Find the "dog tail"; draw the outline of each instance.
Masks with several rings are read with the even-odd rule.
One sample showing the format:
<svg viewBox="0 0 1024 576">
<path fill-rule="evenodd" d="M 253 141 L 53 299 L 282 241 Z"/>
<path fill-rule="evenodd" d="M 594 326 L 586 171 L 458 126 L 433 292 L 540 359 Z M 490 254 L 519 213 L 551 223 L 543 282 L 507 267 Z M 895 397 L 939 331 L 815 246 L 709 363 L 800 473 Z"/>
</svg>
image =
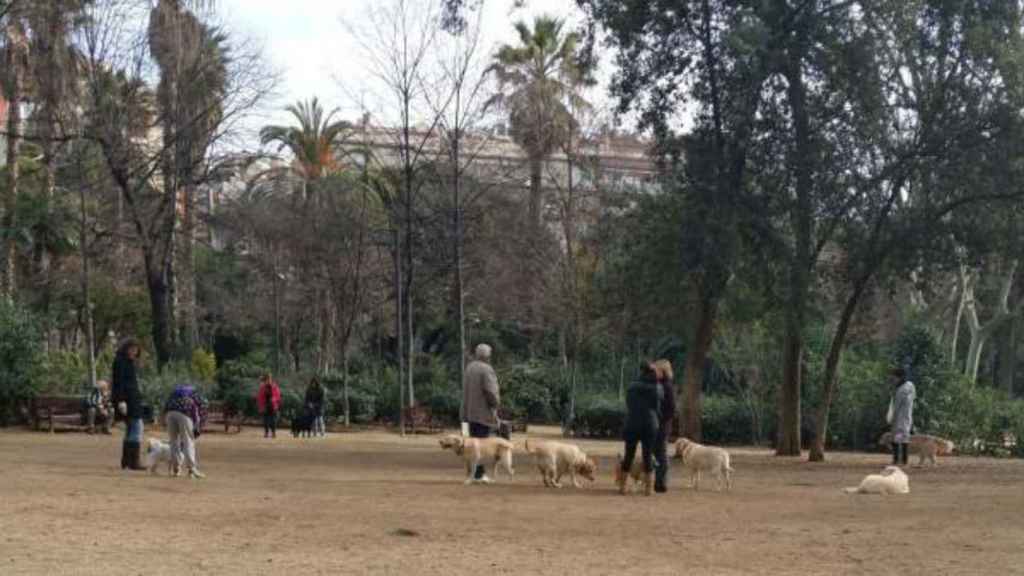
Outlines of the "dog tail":
<svg viewBox="0 0 1024 576">
<path fill-rule="evenodd" d="M 847 494 L 855 494 L 859 492 L 859 487 L 847 487 L 843 489 L 843 492 Z"/>
</svg>

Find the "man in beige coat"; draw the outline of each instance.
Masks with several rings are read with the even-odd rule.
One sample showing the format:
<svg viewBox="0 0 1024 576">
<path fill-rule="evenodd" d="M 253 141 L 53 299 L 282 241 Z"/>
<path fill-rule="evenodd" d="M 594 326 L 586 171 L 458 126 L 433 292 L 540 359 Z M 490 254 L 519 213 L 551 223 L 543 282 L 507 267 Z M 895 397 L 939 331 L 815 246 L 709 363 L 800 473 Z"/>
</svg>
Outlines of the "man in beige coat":
<svg viewBox="0 0 1024 576">
<path fill-rule="evenodd" d="M 469 423 L 469 437 L 486 438 L 499 426 L 498 409 L 500 402 L 500 394 L 496 374 L 490 363 L 492 348 L 486 344 L 479 344 L 475 350 L 475 359 L 469 363 L 465 370 L 463 386 L 463 399 L 460 412 L 461 421 Z M 491 481 L 485 474 L 483 466 L 478 466 L 474 477 L 477 482 L 487 483 Z"/>
</svg>

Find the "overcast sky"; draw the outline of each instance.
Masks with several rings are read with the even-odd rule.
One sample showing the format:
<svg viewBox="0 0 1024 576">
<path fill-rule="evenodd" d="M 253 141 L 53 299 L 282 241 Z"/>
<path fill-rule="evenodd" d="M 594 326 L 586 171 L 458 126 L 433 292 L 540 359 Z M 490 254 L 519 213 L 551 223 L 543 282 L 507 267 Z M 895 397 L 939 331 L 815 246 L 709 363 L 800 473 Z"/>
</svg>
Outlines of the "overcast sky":
<svg viewBox="0 0 1024 576">
<path fill-rule="evenodd" d="M 366 22 L 366 13 L 373 6 L 387 0 L 218 0 L 217 9 L 222 21 L 235 31 L 251 36 L 263 43 L 268 59 L 283 76 L 280 102 L 275 102 L 277 110 L 286 103 L 317 96 L 330 108 L 340 107 L 347 118 L 357 118 L 360 109 L 371 96 L 364 60 L 359 58 L 360 46 L 345 26 L 358 28 Z M 482 35 L 485 45 L 495 46 L 516 41 L 516 35 L 512 25 L 518 19 L 530 20 L 536 15 L 544 13 L 566 18 L 574 23 L 580 21 L 573 0 L 528 0 L 523 8 L 514 9 L 514 0 L 486 0 L 482 17 Z M 280 112 L 274 112 L 274 121 L 288 121 Z M 346 90 L 337 82 L 338 78 L 345 79 Z"/>
</svg>

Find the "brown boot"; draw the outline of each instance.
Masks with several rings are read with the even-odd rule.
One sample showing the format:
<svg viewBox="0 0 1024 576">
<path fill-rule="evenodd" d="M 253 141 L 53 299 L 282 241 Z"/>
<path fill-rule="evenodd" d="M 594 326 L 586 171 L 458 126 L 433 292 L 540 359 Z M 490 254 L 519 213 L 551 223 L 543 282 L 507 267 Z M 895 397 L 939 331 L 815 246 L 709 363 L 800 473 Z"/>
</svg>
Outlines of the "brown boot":
<svg viewBox="0 0 1024 576">
<path fill-rule="evenodd" d="M 644 484 L 644 496 L 650 496 L 653 494 L 654 484 L 654 475 L 650 472 L 645 472 L 643 480 Z"/>
<path fill-rule="evenodd" d="M 615 468 L 615 483 L 618 489 L 619 495 L 626 495 L 627 491 L 626 492 L 627 480 L 628 476 L 626 472 L 622 470 L 621 461 Z"/>
</svg>

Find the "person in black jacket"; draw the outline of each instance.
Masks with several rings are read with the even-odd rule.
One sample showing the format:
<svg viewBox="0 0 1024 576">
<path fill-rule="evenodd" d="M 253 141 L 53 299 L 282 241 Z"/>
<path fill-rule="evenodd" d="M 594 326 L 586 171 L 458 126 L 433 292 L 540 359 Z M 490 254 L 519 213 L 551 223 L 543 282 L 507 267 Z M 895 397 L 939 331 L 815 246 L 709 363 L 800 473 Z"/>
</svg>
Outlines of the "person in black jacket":
<svg viewBox="0 0 1024 576">
<path fill-rule="evenodd" d="M 310 414 L 314 416 L 313 431 L 313 435 L 326 436 L 326 432 L 324 416 L 325 402 L 325 391 L 318 378 L 315 375 L 311 380 L 305 394 L 305 405 Z"/>
<path fill-rule="evenodd" d="M 621 466 L 624 473 L 618 476 L 618 487 L 621 494 L 626 493 L 626 480 L 634 459 L 638 442 L 641 446 L 644 471 L 644 495 L 651 495 L 653 488 L 653 453 L 660 428 L 662 417 L 663 388 L 659 385 L 656 366 L 648 361 L 641 365 L 639 379 L 629 386 L 626 394 L 627 412 L 624 430 L 625 452 Z"/>
<path fill-rule="evenodd" d="M 112 401 L 116 407 L 119 417 L 125 420 L 126 430 L 122 450 L 121 469 L 146 470 L 141 461 L 141 447 L 143 436 L 143 411 L 142 400 L 136 373 L 136 362 L 140 352 L 140 347 L 136 339 L 128 338 L 122 342 L 118 348 L 112 367 Z"/>
</svg>

